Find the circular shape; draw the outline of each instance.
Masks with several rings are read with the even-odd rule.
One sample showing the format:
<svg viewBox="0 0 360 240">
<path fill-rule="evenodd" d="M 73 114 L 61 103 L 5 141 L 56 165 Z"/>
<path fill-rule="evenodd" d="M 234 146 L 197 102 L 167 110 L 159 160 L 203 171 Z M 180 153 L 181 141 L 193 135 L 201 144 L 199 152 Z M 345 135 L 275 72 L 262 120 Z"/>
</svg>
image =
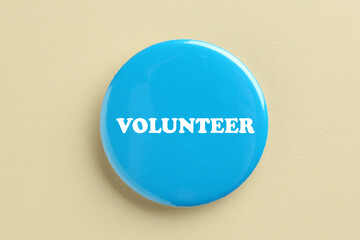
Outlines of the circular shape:
<svg viewBox="0 0 360 240">
<path fill-rule="evenodd" d="M 154 45 L 140 52 L 130 59 L 118 72 L 107 90 L 102 107 L 100 124 L 102 141 L 107 156 L 112 166 L 123 181 L 140 195 L 158 203 L 173 206 L 195 206 L 209 203 L 225 196 L 238 187 L 253 171 L 260 159 L 266 142 L 268 127 L 268 119 L 265 101 L 259 85 L 248 69 L 235 57 L 226 51 L 214 45 L 205 42 L 193 40 L 173 40 Z"/>
</svg>

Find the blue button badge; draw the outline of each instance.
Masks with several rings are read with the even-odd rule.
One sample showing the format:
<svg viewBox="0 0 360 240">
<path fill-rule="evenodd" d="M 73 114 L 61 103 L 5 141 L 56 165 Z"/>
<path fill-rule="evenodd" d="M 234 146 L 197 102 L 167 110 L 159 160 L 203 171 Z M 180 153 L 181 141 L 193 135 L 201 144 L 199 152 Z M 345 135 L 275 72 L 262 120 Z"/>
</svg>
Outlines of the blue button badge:
<svg viewBox="0 0 360 240">
<path fill-rule="evenodd" d="M 212 202 L 225 196 L 234 190 L 248 178 L 259 161 L 265 146 L 268 129 L 268 117 L 264 97 L 257 82 L 246 66 L 230 53 L 214 45 L 205 42 L 193 40 L 172 40 L 151 46 L 132 57 L 116 74 L 107 91 L 103 102 L 100 125 L 102 142 L 107 156 L 112 166 L 123 181 L 140 195 L 158 203 L 173 206 L 196 206 Z"/>
</svg>

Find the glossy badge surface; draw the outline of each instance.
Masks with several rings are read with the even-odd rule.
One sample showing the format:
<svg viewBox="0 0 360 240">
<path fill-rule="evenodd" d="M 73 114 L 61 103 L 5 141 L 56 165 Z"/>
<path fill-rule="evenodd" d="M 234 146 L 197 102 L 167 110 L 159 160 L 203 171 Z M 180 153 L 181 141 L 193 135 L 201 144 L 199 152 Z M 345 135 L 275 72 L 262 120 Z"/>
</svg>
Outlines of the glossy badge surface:
<svg viewBox="0 0 360 240">
<path fill-rule="evenodd" d="M 195 206 L 209 203 L 225 196 L 234 190 L 248 178 L 259 161 L 265 146 L 268 129 L 268 119 L 266 106 L 263 94 L 257 82 L 245 65 L 228 52 L 214 45 L 205 42 L 193 40 L 172 40 L 151 46 L 132 57 L 116 74 L 107 91 L 102 106 L 100 124 L 103 147 L 112 166 L 123 181 L 140 195 L 158 203 L 173 206 Z"/>
</svg>

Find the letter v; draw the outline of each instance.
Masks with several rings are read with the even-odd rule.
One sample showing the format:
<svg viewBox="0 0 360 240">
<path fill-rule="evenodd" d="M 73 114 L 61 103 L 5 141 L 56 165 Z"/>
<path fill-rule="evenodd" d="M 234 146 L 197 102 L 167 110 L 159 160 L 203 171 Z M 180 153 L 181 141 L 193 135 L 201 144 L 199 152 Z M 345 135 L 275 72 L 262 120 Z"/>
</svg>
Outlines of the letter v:
<svg viewBox="0 0 360 240">
<path fill-rule="evenodd" d="M 127 124 L 124 123 L 124 118 L 118 118 L 116 119 L 123 133 L 127 133 L 126 132 L 130 124 L 133 119 L 134 118 L 127 118 Z"/>
</svg>

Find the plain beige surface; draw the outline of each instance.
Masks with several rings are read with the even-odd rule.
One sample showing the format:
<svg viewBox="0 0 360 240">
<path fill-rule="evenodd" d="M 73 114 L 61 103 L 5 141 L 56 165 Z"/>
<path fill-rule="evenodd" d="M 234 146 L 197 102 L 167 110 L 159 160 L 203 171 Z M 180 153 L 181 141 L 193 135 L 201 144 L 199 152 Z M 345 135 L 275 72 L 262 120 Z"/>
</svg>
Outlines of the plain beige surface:
<svg viewBox="0 0 360 240">
<path fill-rule="evenodd" d="M 59 1 L 31 0 L 1 0 L 0 8 L 0 239 L 157 239 L 360 239 L 360 31 L 360 1 L 293 0 L 273 1 L 153 1 L 63 0 Z M 135 53 L 148 46 L 161 41 L 179 38 L 191 38 L 210 42 L 225 48 L 243 61 L 258 79 L 267 100 L 270 124 L 268 142 L 260 164 L 245 184 L 226 198 L 206 206 L 187 209 L 178 209 L 161 206 L 145 200 L 128 189 L 115 175 L 104 156 L 99 136 L 99 113 L 103 96 L 114 74 Z"/>
</svg>

